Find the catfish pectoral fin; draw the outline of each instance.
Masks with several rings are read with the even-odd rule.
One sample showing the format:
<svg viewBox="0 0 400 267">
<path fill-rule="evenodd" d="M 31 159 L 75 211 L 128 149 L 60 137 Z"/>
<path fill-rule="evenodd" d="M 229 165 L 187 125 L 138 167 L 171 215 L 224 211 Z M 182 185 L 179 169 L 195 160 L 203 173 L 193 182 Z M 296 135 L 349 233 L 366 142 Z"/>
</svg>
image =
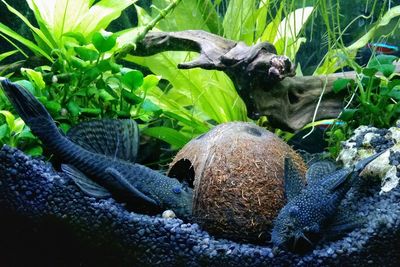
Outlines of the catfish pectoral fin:
<svg viewBox="0 0 400 267">
<path fill-rule="evenodd" d="M 84 174 L 74 167 L 72 165 L 62 164 L 61 167 L 62 171 L 73 180 L 78 187 L 84 192 L 90 196 L 98 198 L 106 198 L 111 196 L 110 192 L 106 189 L 93 181 L 84 175 Z"/>
<path fill-rule="evenodd" d="M 108 167 L 105 171 L 108 175 L 115 179 L 115 181 L 119 183 L 124 189 L 130 193 L 135 197 L 143 200 L 155 206 L 159 206 L 159 204 L 153 199 L 139 191 L 137 188 L 127 181 L 127 180 L 120 172 L 115 169 L 111 167 Z"/>
</svg>

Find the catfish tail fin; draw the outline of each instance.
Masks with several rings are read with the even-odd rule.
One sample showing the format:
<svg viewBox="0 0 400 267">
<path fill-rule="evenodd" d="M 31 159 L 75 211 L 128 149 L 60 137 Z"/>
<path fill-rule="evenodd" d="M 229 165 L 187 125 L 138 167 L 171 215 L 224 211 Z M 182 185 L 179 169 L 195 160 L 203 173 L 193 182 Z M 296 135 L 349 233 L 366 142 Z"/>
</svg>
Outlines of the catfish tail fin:
<svg viewBox="0 0 400 267">
<path fill-rule="evenodd" d="M 7 79 L 0 79 L 1 86 L 12 104 L 19 115 L 23 120 L 30 128 L 35 135 L 43 142 L 54 140 L 58 137 L 62 136 L 58 130 L 52 118 L 48 112 L 42 104 L 26 89 L 18 84 L 14 83 Z"/>
</svg>

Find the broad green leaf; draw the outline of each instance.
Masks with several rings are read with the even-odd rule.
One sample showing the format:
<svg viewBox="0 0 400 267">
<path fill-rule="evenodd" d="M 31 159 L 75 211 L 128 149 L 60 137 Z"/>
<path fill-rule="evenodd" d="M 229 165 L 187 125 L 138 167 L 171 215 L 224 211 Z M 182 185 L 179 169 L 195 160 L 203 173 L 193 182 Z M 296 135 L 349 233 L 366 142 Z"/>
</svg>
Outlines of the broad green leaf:
<svg viewBox="0 0 400 267">
<path fill-rule="evenodd" d="M 0 54 L 0 61 L 1 61 L 10 56 L 18 52 L 18 50 L 14 50 L 10 51 Z"/>
<path fill-rule="evenodd" d="M 204 30 L 209 32 L 213 32 L 217 31 L 219 26 L 216 26 L 215 23 L 218 19 L 214 21 L 213 18 L 219 17 L 214 9 L 213 9 L 206 3 L 211 0 L 183 0 L 177 5 L 175 9 L 162 20 L 157 24 L 157 29 L 165 31 L 171 31 L 194 30 Z M 161 10 L 166 7 L 175 0 L 153 0 L 152 4 Z M 152 16 L 153 18 L 159 14 L 159 11 L 152 9 Z"/>
<path fill-rule="evenodd" d="M 123 74 L 122 79 L 121 79 L 124 84 L 133 91 L 140 87 L 143 83 L 144 80 L 142 72 L 141 72 L 137 70 L 133 70 Z"/>
<path fill-rule="evenodd" d="M 121 12 L 129 6 L 135 3 L 135 0 L 101 0 L 93 5 L 85 14 L 81 14 L 78 19 L 76 25 L 71 31 L 81 32 L 86 38 L 91 38 L 94 33 L 106 28 L 112 21 L 118 18 L 121 14 Z"/>
<path fill-rule="evenodd" d="M 277 48 L 278 54 L 283 54 L 287 56 L 293 60 L 299 48 L 301 43 L 306 40 L 303 38 L 299 38 L 299 34 L 301 30 L 314 10 L 314 7 L 303 7 L 305 8 L 300 8 L 288 14 L 281 22 L 278 27 L 277 33 L 273 42 L 273 44 L 281 43 L 282 48 L 280 49 Z"/>
<path fill-rule="evenodd" d="M 55 101 L 47 101 L 45 104 L 46 109 L 49 110 L 50 113 L 55 114 L 59 114 L 60 110 L 61 112 L 61 107 L 60 103 L 59 103 Z"/>
<path fill-rule="evenodd" d="M 14 127 L 13 132 L 17 133 L 15 134 L 20 134 L 24 128 L 25 124 L 23 120 L 19 117 L 20 118 L 15 119 L 14 123 Z"/>
<path fill-rule="evenodd" d="M 140 107 L 144 110 L 148 112 L 157 112 L 161 110 L 160 107 L 155 104 L 150 100 L 149 99 L 145 99 L 143 102 L 142 106 Z"/>
<path fill-rule="evenodd" d="M 7 136 L 7 135 L 9 132 L 9 126 L 6 124 L 4 124 L 0 126 L 0 140 Z"/>
<path fill-rule="evenodd" d="M 190 139 L 178 131 L 167 127 L 154 127 L 150 128 L 145 128 L 141 130 L 141 133 L 164 141 L 173 146 L 176 148 L 180 148 L 184 146 Z"/>
<path fill-rule="evenodd" d="M 88 43 L 82 33 L 76 32 L 68 32 L 63 34 L 64 37 L 69 37 L 75 39 L 77 42 L 78 40 L 79 45 L 84 46 L 82 45 L 87 45 Z"/>
<path fill-rule="evenodd" d="M 93 34 L 92 41 L 93 44 L 97 50 L 101 53 L 102 53 L 106 52 L 110 50 L 115 46 L 116 42 L 116 36 L 109 32 L 103 31 L 99 32 L 97 32 Z"/>
<path fill-rule="evenodd" d="M 122 96 L 126 102 L 132 105 L 134 105 L 143 102 L 143 99 L 139 97 L 135 94 L 124 89 L 121 92 Z"/>
<path fill-rule="evenodd" d="M 190 103 L 195 111 L 201 113 L 203 119 L 207 117 L 219 123 L 230 121 L 246 121 L 247 117 L 246 108 L 243 101 L 238 95 L 231 80 L 222 72 L 210 70 L 195 69 L 185 70 L 177 69 L 178 63 L 192 60 L 197 57 L 197 53 L 177 52 L 166 52 L 148 57 L 137 57 L 129 55 L 126 59 L 149 68 L 155 74 L 161 76 L 169 81 L 174 87 L 163 97 L 158 95 L 159 101 L 154 103 L 160 106 L 163 110 L 176 109 L 176 107 L 167 107 L 172 104 L 171 97 L 176 100 L 181 96 L 186 103 Z M 147 95 L 151 96 L 154 91 L 150 90 Z M 180 99 L 177 103 L 182 103 Z M 166 105 L 164 105 L 158 102 L 162 102 Z"/>
<path fill-rule="evenodd" d="M 43 79 L 42 73 L 34 70 L 25 68 L 21 68 L 21 73 L 27 76 L 29 79 L 39 90 L 43 90 L 44 89 L 46 85 Z"/>
<path fill-rule="evenodd" d="M 339 118 L 341 120 L 348 121 L 352 119 L 357 111 L 359 110 L 357 109 L 344 109 Z"/>
<path fill-rule="evenodd" d="M 109 102 L 115 99 L 114 97 L 105 90 L 104 89 L 100 89 L 102 90 L 99 90 L 99 97 L 105 102 Z"/>
<path fill-rule="evenodd" d="M 86 47 L 74 47 L 75 52 L 81 57 L 81 59 L 85 60 L 86 61 L 94 61 L 98 59 L 99 55 L 100 54 L 96 51 L 90 48 Z"/>
<path fill-rule="evenodd" d="M 352 79 L 348 79 L 340 78 L 336 80 L 335 80 L 333 84 L 333 89 L 332 87 L 333 92 L 337 93 L 347 88 L 349 84 L 351 84 L 352 80 L 354 82 Z"/>
<path fill-rule="evenodd" d="M 71 101 L 68 102 L 67 107 L 68 110 L 73 117 L 74 115 L 74 117 L 79 115 L 80 113 L 80 109 L 79 105 L 76 102 L 71 100 Z"/>
<path fill-rule="evenodd" d="M 279 27 L 281 21 L 284 4 L 282 3 L 279 8 L 271 22 L 268 24 L 261 36 L 260 41 L 264 42 L 267 41 L 271 43 L 276 39 L 277 34 Z"/>
<path fill-rule="evenodd" d="M 15 127 L 15 119 L 14 115 L 10 112 L 5 110 L 1 110 L 0 113 L 1 114 L 5 117 L 6 121 L 7 124 L 11 131 L 13 131 Z"/>
<path fill-rule="evenodd" d="M 41 55 L 48 59 L 51 63 L 53 60 L 48 53 L 38 46 L 31 41 L 23 37 L 2 23 L 0 23 L 0 33 L 1 33 L 14 39 L 22 44 L 28 48 L 33 52 L 38 55 Z"/>
<path fill-rule="evenodd" d="M 251 42 L 246 42 L 249 46 L 253 40 L 248 36 L 254 34 L 257 13 L 256 12 L 256 4 L 257 4 L 255 0 L 230 0 L 223 22 L 224 35 L 227 39 L 236 40 L 244 40 L 245 35 L 250 40 L 245 40 Z"/>
<path fill-rule="evenodd" d="M 144 76 L 142 87 L 144 91 L 148 91 L 147 90 L 156 86 L 157 86 L 161 78 L 161 76 L 158 76 L 150 74 L 145 77 Z"/>
<path fill-rule="evenodd" d="M 372 58 L 369 62 L 367 66 L 370 67 L 379 67 L 379 65 L 386 64 L 393 64 L 393 60 L 394 61 L 399 58 L 398 57 L 391 55 L 387 55 L 381 54 L 383 55 L 378 55 Z"/>
</svg>

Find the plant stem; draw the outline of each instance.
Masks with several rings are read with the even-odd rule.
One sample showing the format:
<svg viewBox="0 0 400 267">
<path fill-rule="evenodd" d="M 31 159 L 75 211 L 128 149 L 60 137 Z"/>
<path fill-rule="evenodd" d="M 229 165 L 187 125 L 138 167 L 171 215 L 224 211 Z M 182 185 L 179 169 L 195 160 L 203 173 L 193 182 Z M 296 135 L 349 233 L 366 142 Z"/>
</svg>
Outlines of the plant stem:
<svg viewBox="0 0 400 267">
<path fill-rule="evenodd" d="M 117 60 L 124 57 L 136 48 L 136 43 L 142 40 L 149 31 L 155 27 L 157 23 L 163 19 L 170 13 L 174 10 L 174 8 L 183 0 L 175 0 L 164 9 L 163 10 L 159 10 L 159 14 L 140 31 L 135 37 L 130 44 L 127 45 L 121 48 L 120 50 L 116 52 L 116 57 L 115 55 L 116 60 Z"/>
</svg>

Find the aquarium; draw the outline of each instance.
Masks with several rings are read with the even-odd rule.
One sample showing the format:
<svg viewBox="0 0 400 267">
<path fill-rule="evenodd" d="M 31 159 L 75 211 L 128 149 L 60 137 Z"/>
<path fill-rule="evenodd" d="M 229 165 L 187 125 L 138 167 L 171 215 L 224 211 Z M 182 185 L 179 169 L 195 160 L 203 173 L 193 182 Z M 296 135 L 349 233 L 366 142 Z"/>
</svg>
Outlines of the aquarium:
<svg viewBox="0 0 400 267">
<path fill-rule="evenodd" d="M 353 1 L 235 0 L 73 0 L 0 0 L 0 228 L 0 253 L 4 266 L 396 266 L 400 263 L 400 189 L 398 185 L 400 174 L 400 94 L 399 35 L 400 1 L 357 0 Z"/>
</svg>

